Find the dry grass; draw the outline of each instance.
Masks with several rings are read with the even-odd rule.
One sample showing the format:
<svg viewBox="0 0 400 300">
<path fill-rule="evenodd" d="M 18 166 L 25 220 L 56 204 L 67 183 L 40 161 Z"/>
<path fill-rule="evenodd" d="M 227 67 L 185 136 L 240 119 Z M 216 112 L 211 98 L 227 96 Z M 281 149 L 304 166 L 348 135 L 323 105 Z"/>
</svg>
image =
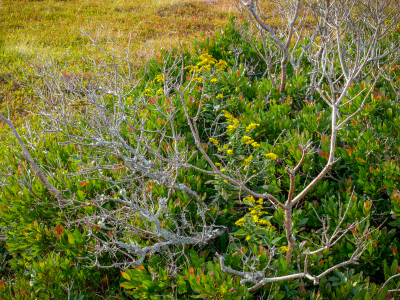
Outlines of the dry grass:
<svg viewBox="0 0 400 300">
<path fill-rule="evenodd" d="M 38 1 L 4 0 L 0 5 L 0 36 L 3 41 L 3 51 L 7 54 L 23 55 L 42 54 L 51 54 L 58 55 L 69 49 L 72 57 L 81 53 L 88 41 L 81 34 L 82 30 L 90 32 L 101 25 L 107 28 L 111 35 L 119 42 L 125 43 L 130 33 L 134 42 L 139 43 L 153 40 L 156 46 L 167 45 L 171 41 L 187 41 L 203 32 L 212 32 L 222 25 L 226 23 L 228 14 L 234 12 L 231 2 L 226 0 L 219 1 L 189 0 L 184 1 L 172 0 L 152 0 L 148 1 L 128 0 L 73 0 L 69 1 L 51 0 Z"/>
</svg>

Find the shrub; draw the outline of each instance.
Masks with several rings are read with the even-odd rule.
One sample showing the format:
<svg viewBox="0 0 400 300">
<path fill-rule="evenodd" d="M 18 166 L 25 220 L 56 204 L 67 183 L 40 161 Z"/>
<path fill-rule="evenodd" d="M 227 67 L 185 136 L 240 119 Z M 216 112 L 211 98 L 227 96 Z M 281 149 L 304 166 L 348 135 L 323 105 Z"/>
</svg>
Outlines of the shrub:
<svg viewBox="0 0 400 300">
<path fill-rule="evenodd" d="M 399 227 L 398 198 L 400 141 L 397 134 L 400 108 L 393 80 L 380 76 L 397 61 L 398 31 L 389 24 L 382 39 L 375 39 L 386 23 L 362 31 L 364 40 L 354 38 L 367 24 L 357 16 L 372 7 L 356 2 L 357 9 L 342 19 L 344 27 L 331 26 L 330 11 L 337 13 L 352 6 L 341 4 L 315 8 L 318 38 L 301 40 L 296 45 L 310 52 L 297 52 L 287 46 L 302 68 L 292 69 L 280 64 L 276 69 L 287 77 L 278 89 L 273 73 L 255 75 L 247 61 L 257 59 L 264 44 L 243 35 L 234 21 L 222 32 L 195 44 L 198 50 L 194 55 L 183 47 L 161 52 L 135 82 L 131 76 L 134 72 L 130 58 L 115 57 L 99 62 L 87 60 L 87 68 L 97 71 L 87 76 L 63 70 L 56 64 L 43 61 L 35 71 L 42 85 L 31 85 L 40 122 L 20 133 L 2 113 L 0 118 L 10 127 L 22 150 L 8 157 L 8 171 L 1 194 L 0 224 L 7 234 L 7 251 L 14 257 L 8 260 L 16 280 L 0 281 L 0 292 L 6 295 L 40 295 L 43 299 L 75 295 L 75 299 L 94 297 L 99 293 L 112 298 L 122 288 L 126 297 L 156 299 L 166 298 L 247 299 L 258 297 L 272 299 L 369 299 L 382 299 L 398 292 Z M 340 46 L 350 48 L 344 62 L 342 48 L 334 47 L 339 28 L 343 35 Z M 245 5 L 254 16 L 252 1 Z M 240 49 L 251 49 L 239 56 Z M 267 68 L 270 62 L 261 56 Z M 115 274 L 122 268 L 121 278 Z"/>
</svg>

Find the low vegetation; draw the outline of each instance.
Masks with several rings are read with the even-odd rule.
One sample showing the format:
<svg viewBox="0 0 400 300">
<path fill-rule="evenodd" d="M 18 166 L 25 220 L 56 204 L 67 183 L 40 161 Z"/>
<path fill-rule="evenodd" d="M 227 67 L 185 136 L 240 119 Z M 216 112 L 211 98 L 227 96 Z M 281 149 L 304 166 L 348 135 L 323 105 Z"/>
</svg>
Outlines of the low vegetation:
<svg viewBox="0 0 400 300">
<path fill-rule="evenodd" d="M 1 109 L 0 118 L 14 147 L 7 146 L 1 170 L 0 209 L 0 299 L 313 299 L 396 299 L 400 294 L 399 250 L 400 246 L 400 108 L 398 84 L 400 31 L 397 27 L 400 12 L 393 1 L 338 1 L 314 2 L 300 1 L 276 1 L 276 8 L 287 26 L 276 27 L 275 20 L 265 19 L 253 1 L 239 3 L 244 20 L 231 17 L 226 25 L 207 36 L 157 51 L 149 60 L 141 60 L 148 52 L 132 51 L 130 44 L 104 43 L 116 34 L 109 31 L 103 40 L 93 33 L 87 35 L 95 60 L 83 57 L 79 63 L 40 57 L 20 72 L 17 91 L 24 94 L 33 112 L 26 124 L 18 123 L 14 110 Z M 201 13 L 201 8 L 183 3 L 157 9 L 158 16 L 176 18 L 182 11 Z"/>
</svg>

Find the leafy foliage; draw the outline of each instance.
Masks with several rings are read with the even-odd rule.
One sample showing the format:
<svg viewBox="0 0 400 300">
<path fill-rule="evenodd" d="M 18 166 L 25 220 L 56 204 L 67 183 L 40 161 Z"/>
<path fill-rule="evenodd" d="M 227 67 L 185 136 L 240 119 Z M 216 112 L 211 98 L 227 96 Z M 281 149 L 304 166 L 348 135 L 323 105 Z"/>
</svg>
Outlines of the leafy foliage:
<svg viewBox="0 0 400 300">
<path fill-rule="evenodd" d="M 302 279 L 269 283 L 255 292 L 249 292 L 250 284 L 238 276 L 223 271 L 217 253 L 223 253 L 225 266 L 238 270 L 247 256 L 256 257 L 258 264 L 254 267 L 260 271 L 268 266 L 267 273 L 278 277 L 298 272 L 296 263 L 289 265 L 285 259 L 288 247 L 283 228 L 285 217 L 282 208 L 273 209 L 265 199 L 256 199 L 233 186 L 221 176 L 206 175 L 198 170 L 212 170 L 205 158 L 198 153 L 183 110 L 179 109 L 175 117 L 176 129 L 183 138 L 178 147 L 188 150 L 192 168 L 180 169 L 177 179 L 204 198 L 210 208 L 206 220 L 215 220 L 215 226 L 223 226 L 231 230 L 205 245 L 175 246 L 179 254 L 171 257 L 167 246 L 157 253 L 149 253 L 141 266 L 129 266 L 120 271 L 112 267 L 116 258 L 123 262 L 124 256 L 112 253 L 97 254 L 98 241 L 91 233 L 96 232 L 101 237 L 116 235 L 124 242 L 132 240 L 145 247 L 156 243 L 146 233 L 146 223 L 133 217 L 131 224 L 143 229 L 142 235 L 131 236 L 128 228 L 118 233 L 103 225 L 101 219 L 95 219 L 93 224 L 74 224 L 77 219 L 97 214 L 99 209 L 92 202 L 99 194 L 115 199 L 124 199 L 107 180 L 88 178 L 79 172 L 91 163 L 89 157 L 93 150 L 88 146 L 77 147 L 60 143 L 64 138 L 48 134 L 40 138 L 33 154 L 38 163 L 48 166 L 49 179 L 54 186 L 65 188 L 65 193 L 82 203 L 79 207 L 60 207 L 56 200 L 37 178 L 18 151 L 12 151 L 5 163 L 9 175 L 4 177 L 1 192 L 0 225 L 8 236 L 2 246 L 0 259 L 7 262 L 8 269 L 0 268 L 0 297 L 4 299 L 61 299 L 69 295 L 73 299 L 115 298 L 152 299 L 251 299 L 257 297 L 273 299 L 382 299 L 393 297 L 389 290 L 399 289 L 398 281 L 392 280 L 383 288 L 384 281 L 399 273 L 400 191 L 400 141 L 398 134 L 400 123 L 400 104 L 390 85 L 381 82 L 369 99 L 365 109 L 340 131 L 336 152 L 342 158 L 333 166 L 331 175 L 316 185 L 293 213 L 294 232 L 304 243 L 303 247 L 313 247 L 318 241 L 323 216 L 329 221 L 328 232 L 333 233 L 336 226 L 345 227 L 357 220 L 362 221 L 358 227 L 350 229 L 345 238 L 326 251 L 309 256 L 309 272 L 320 273 L 351 257 L 356 240 L 370 227 L 375 230 L 368 236 L 369 243 L 358 264 L 339 269 L 320 280 L 318 287 Z M 330 109 L 320 98 L 311 103 L 304 99 L 310 69 L 305 68 L 288 79 L 285 102 L 281 103 L 281 95 L 269 79 L 246 74 L 245 61 L 258 56 L 238 34 L 233 19 L 228 26 L 211 37 L 194 41 L 195 54 L 184 49 L 186 68 L 184 76 L 188 83 L 194 69 L 200 70 L 197 87 L 183 95 L 191 117 L 198 111 L 201 94 L 205 95 L 205 102 L 201 105 L 200 116 L 205 125 L 200 130 L 204 150 L 222 173 L 234 176 L 257 174 L 247 182 L 259 193 L 272 193 L 283 203 L 290 188 L 290 182 L 286 175 L 286 167 L 294 167 L 302 158 L 301 146 L 310 139 L 319 149 L 305 160 L 299 173 L 295 175 L 296 194 L 314 178 L 326 163 L 329 144 Z M 146 129 L 154 131 L 168 123 L 164 112 L 180 105 L 175 93 L 166 97 L 164 79 L 158 67 L 170 53 L 165 51 L 151 61 L 143 83 L 123 100 L 128 109 L 134 109 L 137 97 L 144 96 L 147 103 L 136 120 L 146 119 Z M 183 216 L 199 226 L 202 220 L 197 213 L 198 200 L 184 191 L 174 191 L 167 205 L 171 216 Z M 169 193 L 165 187 L 155 185 L 149 180 L 148 190 L 159 197 L 164 197 Z M 105 176 L 119 181 L 126 170 L 121 167 L 104 171 Z M 352 86 L 348 93 L 351 98 L 371 83 L 367 79 Z M 124 139 L 132 139 L 136 131 L 124 123 L 120 132 Z M 84 122 L 84 116 L 90 109 L 89 104 L 79 103 L 76 116 Z M 111 115 L 113 106 L 118 100 L 115 96 L 104 95 L 104 102 Z M 162 226 L 172 232 L 184 222 L 167 221 Z M 163 154 L 168 155 L 174 145 L 164 142 L 159 145 Z M 340 113 L 352 112 L 358 103 L 356 98 L 352 105 L 342 107 Z M 233 45 L 241 47 L 246 55 L 238 57 L 231 50 Z M 294 250 L 298 262 L 305 263 L 299 246 Z M 116 155 L 110 158 L 110 164 L 122 166 Z M 124 208 L 112 202 L 106 204 L 105 209 Z M 339 216 L 342 210 L 349 211 L 341 225 Z M 89 264 L 95 260 L 107 268 L 100 269 L 96 264 Z M 67 128 L 69 133 L 77 134 L 74 128 Z M 32 122 L 33 127 L 39 128 L 40 124 Z M 208 83 L 203 91 L 199 85 Z"/>
</svg>

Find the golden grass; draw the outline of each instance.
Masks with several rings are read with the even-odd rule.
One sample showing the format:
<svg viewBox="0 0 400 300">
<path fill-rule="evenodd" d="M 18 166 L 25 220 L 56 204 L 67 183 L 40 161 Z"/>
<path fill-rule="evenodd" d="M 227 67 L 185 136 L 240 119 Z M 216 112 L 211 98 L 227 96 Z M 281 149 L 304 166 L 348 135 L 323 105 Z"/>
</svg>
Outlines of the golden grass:
<svg viewBox="0 0 400 300">
<path fill-rule="evenodd" d="M 88 40 L 82 36 L 81 31 L 84 30 L 90 32 L 103 25 L 118 42 L 125 43 L 130 33 L 134 42 L 138 43 L 154 40 L 156 46 L 167 44 L 172 40 L 175 44 L 178 40 L 186 41 L 199 36 L 201 32 L 212 32 L 227 22 L 229 13 L 233 13 L 232 1 L 196 0 L 198 1 L 188 0 L 183 1 L 175 0 L 152 0 L 148 1 L 128 0 L 73 0 L 69 1 L 51 0 L 37 1 L 3 0 L 0 6 L 0 36 L 3 41 L 3 51 L 8 54 L 28 55 L 37 54 L 48 54 L 59 55 L 69 49 L 72 56 L 82 53 Z"/>
</svg>

